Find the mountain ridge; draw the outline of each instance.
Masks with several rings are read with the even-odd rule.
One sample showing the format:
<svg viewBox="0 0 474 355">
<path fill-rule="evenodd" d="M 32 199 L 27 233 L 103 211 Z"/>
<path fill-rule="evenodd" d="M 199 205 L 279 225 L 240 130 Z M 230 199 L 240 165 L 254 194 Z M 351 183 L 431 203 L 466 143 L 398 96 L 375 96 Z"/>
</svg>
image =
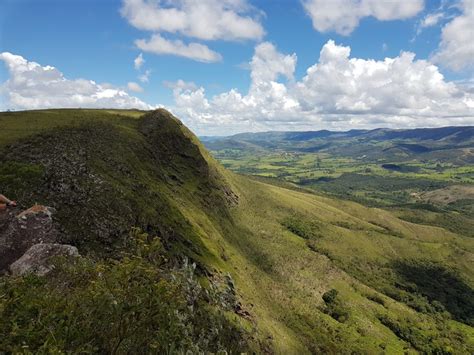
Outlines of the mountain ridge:
<svg viewBox="0 0 474 355">
<path fill-rule="evenodd" d="M 396 129 L 386 128 L 364 129 L 355 129 L 336 131 L 327 130 L 327 129 L 311 131 L 275 131 L 253 132 L 243 132 L 228 136 L 199 136 L 204 142 L 227 139 L 240 139 L 252 141 L 266 139 L 272 139 L 276 138 L 285 140 L 306 140 L 315 138 L 340 137 L 352 137 L 366 135 L 374 137 L 389 139 L 400 138 L 405 139 L 410 138 L 440 140 L 451 136 L 462 135 L 464 139 L 471 139 L 474 135 L 474 126 L 449 126 L 429 128 L 416 128 Z"/>
</svg>

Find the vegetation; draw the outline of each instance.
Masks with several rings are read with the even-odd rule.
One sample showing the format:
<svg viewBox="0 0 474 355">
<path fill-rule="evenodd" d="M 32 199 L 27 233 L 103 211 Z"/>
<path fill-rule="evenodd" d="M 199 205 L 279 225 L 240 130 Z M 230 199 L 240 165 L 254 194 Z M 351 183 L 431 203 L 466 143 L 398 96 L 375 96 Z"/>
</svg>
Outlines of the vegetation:
<svg viewBox="0 0 474 355">
<path fill-rule="evenodd" d="M 285 218 L 282 222 L 282 225 L 285 227 L 291 232 L 305 239 L 311 239 L 319 237 L 319 226 L 315 223 L 311 223 L 307 221 L 301 216 L 293 216 Z"/>
<path fill-rule="evenodd" d="M 384 130 L 336 132 L 323 131 L 309 132 L 270 132 L 254 134 L 242 134 L 227 138 L 214 138 L 204 142 L 225 167 L 242 174 L 274 179 L 271 183 L 281 184 L 276 179 L 294 184 L 321 193 L 370 206 L 395 210 L 400 217 L 418 223 L 440 226 L 453 232 L 473 237 L 474 224 L 474 163 L 472 156 L 474 141 L 473 127 L 447 127 L 436 129 L 398 131 Z"/>
<path fill-rule="evenodd" d="M 127 250 L 119 259 L 95 261 L 85 258 L 74 261 L 59 260 L 54 275 L 47 278 L 30 275 L 23 278 L 1 279 L 0 315 L 0 349 L 13 353 L 37 352 L 46 353 L 140 353 L 211 352 L 215 353 L 224 352 L 239 353 L 247 350 L 244 336 L 246 332 L 234 316 L 226 314 L 230 305 L 222 304 L 222 296 L 216 286 L 207 289 L 201 286 L 195 274 L 195 265 L 185 262 L 181 267 L 169 269 L 166 265 L 166 256 L 159 238 L 152 238 L 136 230 L 132 233 Z"/>
<path fill-rule="evenodd" d="M 325 303 L 325 307 L 323 309 L 324 312 L 328 314 L 339 322 L 344 323 L 349 317 L 349 313 L 343 302 L 340 298 L 338 291 L 336 289 L 332 289 L 324 293 L 322 297 Z"/>
<path fill-rule="evenodd" d="M 398 218 L 407 208 L 390 206 L 390 212 L 319 194 L 289 182 L 250 178 L 225 171 L 182 124 L 163 109 L 148 113 L 96 110 L 53 110 L 0 114 L 0 182 L 3 189 L 25 207 L 36 202 L 56 207 L 54 218 L 63 242 L 77 246 L 82 256 L 74 262 L 60 259 L 54 272 L 46 276 L 0 277 L 0 347 L 9 352 L 177 352 L 181 351 L 348 354 L 357 353 L 469 353 L 473 347 L 472 304 L 466 296 L 473 293 L 474 274 L 471 266 L 474 238 L 442 228 Z M 432 210 L 421 209 L 420 220 L 426 221 L 431 214 L 456 213 L 442 206 Z M 458 201 L 459 214 L 466 218 L 469 207 Z M 320 156 L 321 170 L 332 158 Z M 129 235 L 134 226 L 143 231 Z M 136 328 L 123 326 L 134 323 Z"/>
</svg>

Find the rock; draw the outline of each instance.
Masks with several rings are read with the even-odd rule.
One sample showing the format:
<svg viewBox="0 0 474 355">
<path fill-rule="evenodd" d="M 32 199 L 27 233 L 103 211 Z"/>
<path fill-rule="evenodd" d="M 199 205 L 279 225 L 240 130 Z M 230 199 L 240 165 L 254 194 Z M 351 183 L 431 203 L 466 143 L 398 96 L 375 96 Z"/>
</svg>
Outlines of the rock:
<svg viewBox="0 0 474 355">
<path fill-rule="evenodd" d="M 44 206 L 36 205 L 31 208 L 23 212 L 19 213 L 19 209 L 15 208 L 0 212 L 0 275 L 8 270 L 9 265 L 22 256 L 31 246 L 41 243 L 53 243 L 57 242 L 59 234 L 54 226 L 52 216 L 54 209 Z"/>
<path fill-rule="evenodd" d="M 20 258 L 12 264 L 10 266 L 10 271 L 13 276 L 19 276 L 28 273 L 34 273 L 41 276 L 50 272 L 54 267 L 51 262 L 51 258 L 58 256 L 77 257 L 79 256 L 78 250 L 74 246 L 62 244 L 43 243 L 41 244 L 36 244 L 29 248 L 27 252 Z"/>
<path fill-rule="evenodd" d="M 34 218 L 41 217 L 51 218 L 52 214 L 56 211 L 52 208 L 41 205 L 35 205 L 30 208 L 24 211 L 17 215 L 17 219 L 21 221 L 26 221 L 30 218 Z"/>
</svg>

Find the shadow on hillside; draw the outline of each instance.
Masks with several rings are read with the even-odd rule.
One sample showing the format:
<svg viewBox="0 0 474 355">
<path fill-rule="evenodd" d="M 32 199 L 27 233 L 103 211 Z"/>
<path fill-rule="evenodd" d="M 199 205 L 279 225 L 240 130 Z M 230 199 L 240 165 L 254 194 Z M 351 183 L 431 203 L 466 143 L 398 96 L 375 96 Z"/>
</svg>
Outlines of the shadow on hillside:
<svg viewBox="0 0 474 355">
<path fill-rule="evenodd" d="M 470 325 L 474 325 L 474 290 L 468 285 L 454 272 L 439 265 L 399 261 L 394 264 L 394 268 L 397 273 L 403 280 L 409 288 L 412 293 L 418 293 L 423 295 L 432 303 L 435 301 L 439 302 L 452 316 L 456 320 Z"/>
</svg>

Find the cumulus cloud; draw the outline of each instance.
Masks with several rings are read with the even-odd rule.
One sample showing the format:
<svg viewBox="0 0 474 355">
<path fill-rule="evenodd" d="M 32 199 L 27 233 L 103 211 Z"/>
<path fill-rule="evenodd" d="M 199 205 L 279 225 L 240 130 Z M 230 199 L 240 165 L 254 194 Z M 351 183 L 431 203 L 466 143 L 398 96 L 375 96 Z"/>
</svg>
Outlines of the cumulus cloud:
<svg viewBox="0 0 474 355">
<path fill-rule="evenodd" d="M 211 49 L 206 45 L 196 42 L 185 43 L 181 40 L 165 38 L 162 34 L 167 33 L 168 35 L 188 37 L 206 41 L 217 40 L 239 41 L 244 40 L 259 40 L 264 36 L 265 32 L 259 20 L 260 14 L 256 9 L 249 5 L 247 0 L 175 0 L 171 1 L 163 0 L 123 0 L 121 11 L 122 16 L 133 26 L 138 29 L 151 32 L 152 36 L 149 40 L 143 39 L 135 41 L 136 46 L 144 51 L 156 54 L 176 55 L 203 62 L 215 62 L 221 60 L 221 55 Z"/>
<path fill-rule="evenodd" d="M 139 70 L 144 63 L 145 61 L 141 52 L 134 60 L 134 65 L 135 69 Z"/>
<path fill-rule="evenodd" d="M 424 0 L 393 0 L 389 1 L 371 0 L 302 0 L 303 7 L 312 20 L 313 26 L 318 32 L 326 32 L 333 31 L 343 35 L 349 35 L 358 25 L 362 18 L 371 16 L 381 21 L 399 20 L 410 18 L 418 14 L 424 7 Z"/>
<path fill-rule="evenodd" d="M 458 71 L 474 68 L 474 47 L 473 43 L 474 37 L 474 0 L 463 0 L 461 3 L 462 14 L 456 17 L 442 28 L 441 41 L 438 51 L 434 55 L 432 59 L 433 61 L 453 70 Z"/>
<path fill-rule="evenodd" d="M 296 64 L 297 59 L 296 54 L 290 55 L 285 55 L 278 52 L 274 45 L 268 42 L 265 42 L 255 47 L 255 54 L 250 63 L 252 83 L 257 84 L 263 82 L 275 81 L 279 75 L 282 75 L 288 79 L 292 79 Z"/>
<path fill-rule="evenodd" d="M 293 78 L 297 60 L 296 54 L 281 54 L 272 43 L 265 42 L 257 46 L 250 64 L 251 72 L 251 83 L 248 91 L 245 95 L 234 89 L 211 97 L 207 96 L 204 88 L 182 82 L 172 86 L 175 102 L 172 110 L 194 129 L 207 134 L 219 134 L 240 131 L 278 129 L 318 129 L 325 128 L 340 129 L 386 127 L 406 127 L 437 126 L 455 124 L 474 124 L 474 94 L 455 82 L 447 82 L 436 66 L 425 60 L 416 60 L 414 53 L 404 52 L 394 58 L 386 58 L 380 61 L 350 58 L 350 48 L 328 41 L 322 48 L 318 62 L 307 69 L 305 76 L 297 82 Z"/>
<path fill-rule="evenodd" d="M 9 73 L 9 79 L 0 85 L 0 95 L 5 109 L 28 109 L 80 107 L 95 108 L 128 108 L 151 109 L 151 106 L 122 90 L 106 84 L 98 84 L 94 81 L 82 79 L 69 80 L 59 70 L 51 66 L 43 66 L 35 62 L 29 61 L 21 56 L 5 52 L 0 54 L 0 59 L 5 63 Z"/>
<path fill-rule="evenodd" d="M 130 91 L 137 92 L 143 92 L 143 88 L 137 83 L 133 82 L 129 82 L 127 85 L 127 87 Z"/>
<path fill-rule="evenodd" d="M 124 0 L 121 10 L 122 16 L 126 18 L 130 24 L 139 29 L 156 32 L 178 33 L 185 36 L 197 38 L 203 40 L 244 40 L 248 39 L 257 40 L 263 37 L 264 31 L 257 17 L 249 15 L 254 9 L 244 0 L 185 0 L 163 1 L 129 0 Z"/>
<path fill-rule="evenodd" d="M 180 40 L 168 40 L 164 38 L 159 34 L 154 34 L 149 40 L 141 39 L 134 41 L 137 47 L 144 51 L 159 54 L 170 54 L 192 59 L 203 62 L 214 62 L 219 61 L 222 59 L 220 54 L 210 49 L 205 45 L 195 42 L 187 44 Z"/>
<path fill-rule="evenodd" d="M 400 56 L 379 61 L 350 58 L 350 48 L 336 45 L 333 41 L 329 41 L 321 50 L 319 62 L 308 69 L 307 74 L 296 86 L 298 96 L 304 107 L 310 110 L 315 106 L 325 113 L 370 113 L 394 115 L 424 116 L 423 112 L 435 113 L 445 111 L 448 107 L 455 111 L 457 98 L 461 94 L 453 83 L 446 82 L 436 66 L 424 60 L 415 60 L 415 54 L 408 52 L 402 52 Z"/>
</svg>

